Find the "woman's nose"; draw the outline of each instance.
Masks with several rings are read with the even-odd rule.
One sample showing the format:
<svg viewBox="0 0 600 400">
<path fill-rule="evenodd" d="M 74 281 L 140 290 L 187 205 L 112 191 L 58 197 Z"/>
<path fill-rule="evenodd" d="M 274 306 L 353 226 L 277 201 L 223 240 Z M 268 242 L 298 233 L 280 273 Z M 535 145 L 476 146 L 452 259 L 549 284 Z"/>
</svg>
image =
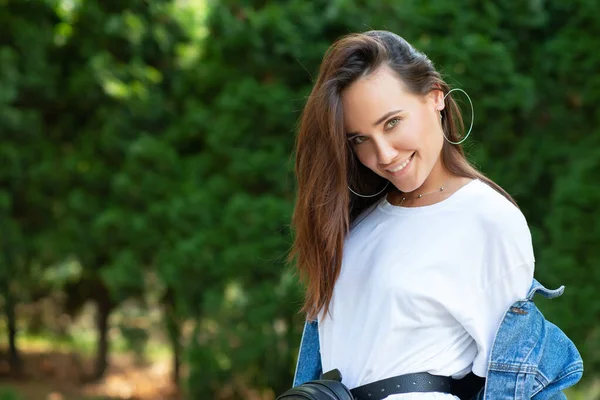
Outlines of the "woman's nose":
<svg viewBox="0 0 600 400">
<path fill-rule="evenodd" d="M 380 140 L 376 145 L 377 159 L 378 163 L 382 165 L 386 165 L 390 163 L 397 157 L 398 153 L 392 144 L 387 142 L 386 140 Z"/>
</svg>

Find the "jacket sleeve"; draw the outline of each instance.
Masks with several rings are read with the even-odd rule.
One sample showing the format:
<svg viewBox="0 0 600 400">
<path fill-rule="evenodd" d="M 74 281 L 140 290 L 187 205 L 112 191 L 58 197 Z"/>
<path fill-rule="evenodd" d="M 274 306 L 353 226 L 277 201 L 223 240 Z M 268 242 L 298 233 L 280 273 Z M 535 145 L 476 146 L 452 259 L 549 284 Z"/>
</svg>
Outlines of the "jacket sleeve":
<svg viewBox="0 0 600 400">
<path fill-rule="evenodd" d="M 320 349 L 318 331 L 318 323 L 315 319 L 314 321 L 306 321 L 304 328 L 299 350 L 297 364 L 293 383 L 293 387 L 309 381 L 319 379 L 322 372 L 322 368 L 320 356 Z"/>
<path fill-rule="evenodd" d="M 540 357 L 539 362 L 539 371 L 534 388 L 537 393 L 531 398 L 534 400 L 558 400 L 567 399 L 566 395 L 561 391 L 574 385 L 581 379 L 583 372 L 583 363 L 579 354 L 575 346 L 567 336 L 555 325 L 548 321 L 545 321 L 546 347 Z"/>
<path fill-rule="evenodd" d="M 561 295 L 565 287 L 549 291 L 535 280 L 525 300 L 516 302 L 508 309 L 496 336 L 490 360 L 483 399 L 488 400 L 526 398 L 537 400 L 566 400 L 563 390 L 577 383 L 583 375 L 583 362 L 579 353 L 573 342 L 555 325 L 546 319 L 533 301 L 533 296 L 537 293 L 547 298 L 553 298 Z"/>
</svg>

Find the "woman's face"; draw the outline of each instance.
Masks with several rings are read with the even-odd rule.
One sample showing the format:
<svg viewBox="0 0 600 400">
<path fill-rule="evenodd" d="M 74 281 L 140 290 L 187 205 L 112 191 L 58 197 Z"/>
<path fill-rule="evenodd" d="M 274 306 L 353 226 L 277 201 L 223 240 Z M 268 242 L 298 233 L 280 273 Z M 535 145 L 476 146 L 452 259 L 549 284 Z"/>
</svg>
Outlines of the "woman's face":
<svg viewBox="0 0 600 400">
<path fill-rule="evenodd" d="M 409 92 L 394 72 L 388 66 L 383 66 L 373 73 L 354 82 L 342 92 L 345 132 L 360 162 L 375 173 L 388 180 L 400 191 L 408 193 L 420 188 L 431 174 L 432 181 L 442 170 L 440 155 L 444 140 L 440 120 L 439 111 L 444 107 L 442 90 L 435 90 L 424 96 L 415 95 Z M 432 182 L 434 186 L 444 182 Z"/>
</svg>

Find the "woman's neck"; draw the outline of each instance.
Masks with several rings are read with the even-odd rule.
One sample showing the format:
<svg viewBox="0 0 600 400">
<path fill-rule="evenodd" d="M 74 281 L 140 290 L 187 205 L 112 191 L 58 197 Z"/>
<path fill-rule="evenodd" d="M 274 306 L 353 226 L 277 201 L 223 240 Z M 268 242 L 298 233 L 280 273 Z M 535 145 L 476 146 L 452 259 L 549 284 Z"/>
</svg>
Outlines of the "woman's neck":
<svg viewBox="0 0 600 400">
<path fill-rule="evenodd" d="M 448 170 L 438 161 L 424 183 L 417 189 L 411 192 L 404 193 L 397 190 L 392 191 L 388 195 L 388 201 L 394 205 L 406 207 L 417 207 L 431 205 L 444 200 L 450 196 L 459 189 L 471 181 L 473 179 L 458 176 L 453 174 Z"/>
</svg>

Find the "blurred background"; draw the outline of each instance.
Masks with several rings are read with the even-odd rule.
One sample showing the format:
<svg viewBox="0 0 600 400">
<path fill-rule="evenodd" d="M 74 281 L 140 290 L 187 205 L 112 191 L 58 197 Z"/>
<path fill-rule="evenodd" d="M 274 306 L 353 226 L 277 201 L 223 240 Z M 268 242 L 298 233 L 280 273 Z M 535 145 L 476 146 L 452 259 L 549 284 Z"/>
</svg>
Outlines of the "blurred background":
<svg viewBox="0 0 600 400">
<path fill-rule="evenodd" d="M 398 33 L 429 56 L 452 86 L 466 89 L 475 103 L 475 125 L 466 147 L 470 159 L 514 196 L 528 219 L 533 235 L 537 261 L 536 278 L 549 287 L 567 286 L 561 299 L 537 301 L 547 318 L 560 326 L 577 344 L 587 368 L 582 382 L 568 394 L 571 399 L 600 399 L 600 185 L 600 2 L 593 0 L 545 1 L 285 0 L 0 0 L 0 400 L 181 399 L 232 399 L 271 400 L 291 385 L 302 328 L 302 288 L 285 260 L 292 238 L 290 223 L 295 193 L 291 154 L 297 122 L 326 48 L 342 34 L 373 29 L 388 29 Z M 471 109 L 463 102 L 467 127 Z"/>
</svg>

